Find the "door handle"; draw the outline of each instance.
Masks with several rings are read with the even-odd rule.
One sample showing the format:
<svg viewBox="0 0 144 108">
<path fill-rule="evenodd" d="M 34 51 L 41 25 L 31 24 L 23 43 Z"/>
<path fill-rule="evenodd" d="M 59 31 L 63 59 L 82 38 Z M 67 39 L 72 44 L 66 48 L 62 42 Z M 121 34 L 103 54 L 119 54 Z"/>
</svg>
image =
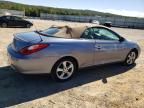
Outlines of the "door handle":
<svg viewBox="0 0 144 108">
<path fill-rule="evenodd" d="M 95 48 L 100 50 L 101 48 L 101 46 L 95 46 Z"/>
</svg>

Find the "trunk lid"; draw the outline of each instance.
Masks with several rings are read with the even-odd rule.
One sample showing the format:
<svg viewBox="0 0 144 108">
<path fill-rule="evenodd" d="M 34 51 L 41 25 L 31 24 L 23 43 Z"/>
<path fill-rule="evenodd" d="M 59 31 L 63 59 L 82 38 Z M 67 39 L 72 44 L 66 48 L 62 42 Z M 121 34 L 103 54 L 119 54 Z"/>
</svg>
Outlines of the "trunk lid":
<svg viewBox="0 0 144 108">
<path fill-rule="evenodd" d="M 27 33 L 22 33 L 16 34 L 14 35 L 13 44 L 12 45 L 14 50 L 17 51 L 18 51 L 25 47 L 35 44 L 40 43 L 42 41 L 41 37 L 38 33 L 34 32 L 25 32 Z"/>
</svg>

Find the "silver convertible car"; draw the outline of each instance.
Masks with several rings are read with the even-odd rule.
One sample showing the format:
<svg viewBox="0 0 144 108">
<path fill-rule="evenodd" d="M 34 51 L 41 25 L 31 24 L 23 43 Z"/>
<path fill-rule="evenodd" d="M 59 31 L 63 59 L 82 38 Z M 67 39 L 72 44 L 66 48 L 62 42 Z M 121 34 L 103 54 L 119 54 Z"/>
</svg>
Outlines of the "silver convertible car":
<svg viewBox="0 0 144 108">
<path fill-rule="evenodd" d="M 7 49 L 8 51 L 9 61 L 12 67 L 22 73 L 27 74 L 39 74 L 50 73 L 52 77 L 53 78 L 58 81 L 65 81 L 71 78 L 78 69 L 81 68 L 97 65 L 116 62 L 121 62 L 126 65 L 128 66 L 134 64 L 140 53 L 140 48 L 136 43 L 127 40 L 115 32 L 108 28 L 98 25 L 96 26 L 82 26 L 78 27 L 62 26 L 53 26 L 45 30 L 22 33 L 16 34 L 14 36 L 13 42 L 9 45 Z"/>
</svg>

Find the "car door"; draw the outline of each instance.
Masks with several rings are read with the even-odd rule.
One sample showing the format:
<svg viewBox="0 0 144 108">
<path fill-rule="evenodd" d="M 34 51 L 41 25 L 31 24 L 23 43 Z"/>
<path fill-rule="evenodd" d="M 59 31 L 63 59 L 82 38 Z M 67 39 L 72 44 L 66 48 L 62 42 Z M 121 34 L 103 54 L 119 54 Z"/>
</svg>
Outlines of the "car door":
<svg viewBox="0 0 144 108">
<path fill-rule="evenodd" d="M 13 16 L 14 24 L 14 26 L 23 26 L 23 22 L 21 18 L 16 16 Z"/>
<path fill-rule="evenodd" d="M 80 51 L 81 53 L 80 58 L 81 56 L 81 61 L 82 67 L 85 67 L 94 65 L 94 49 L 95 41 L 92 36 L 92 30 L 93 29 L 89 28 L 85 30 L 80 39 L 81 42 L 80 45 L 79 44 L 81 50 Z"/>
<path fill-rule="evenodd" d="M 122 61 L 126 53 L 125 50 L 125 43 L 118 41 L 120 40 L 120 36 L 114 32 L 106 28 L 102 27 L 96 27 L 94 28 L 93 29 L 93 38 L 94 38 L 96 42 L 94 48 L 95 46 L 95 53 L 94 60 L 96 65 L 99 64 L 111 63 L 112 62 Z"/>
<path fill-rule="evenodd" d="M 4 16 L 3 18 L 5 22 L 5 24 L 6 22 L 8 26 L 12 26 L 12 22 L 13 23 L 10 16 Z"/>
<path fill-rule="evenodd" d="M 10 19 L 10 26 L 17 26 L 17 20 L 16 22 L 15 16 L 11 16 Z"/>
</svg>

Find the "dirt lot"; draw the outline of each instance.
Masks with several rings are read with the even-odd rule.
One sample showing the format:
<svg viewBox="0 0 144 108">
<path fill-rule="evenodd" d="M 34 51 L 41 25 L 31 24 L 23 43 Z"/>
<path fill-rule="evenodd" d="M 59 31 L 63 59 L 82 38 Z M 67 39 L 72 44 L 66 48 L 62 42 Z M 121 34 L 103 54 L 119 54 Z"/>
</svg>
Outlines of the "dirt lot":
<svg viewBox="0 0 144 108">
<path fill-rule="evenodd" d="M 35 26 L 30 29 L 18 28 L 0 28 L 0 107 L 29 108 L 144 108 L 144 49 L 144 30 L 131 29 L 117 28 L 111 28 L 116 31 L 125 37 L 132 40 L 136 41 L 141 45 L 142 53 L 140 57 L 137 61 L 136 65 L 130 67 L 126 67 L 119 64 L 114 64 L 102 66 L 99 66 L 79 71 L 75 77 L 70 81 L 63 83 L 57 83 L 52 80 L 48 75 L 34 75 L 28 76 L 17 73 L 11 69 L 7 62 L 7 58 L 6 49 L 7 45 L 12 41 L 13 35 L 15 33 L 35 30 L 36 29 L 43 29 L 47 28 L 52 25 L 68 25 L 70 24 L 74 26 L 82 25 L 82 23 L 73 23 L 53 21 L 42 21 L 34 20 Z M 86 25 L 88 24 L 83 24 Z"/>
</svg>

